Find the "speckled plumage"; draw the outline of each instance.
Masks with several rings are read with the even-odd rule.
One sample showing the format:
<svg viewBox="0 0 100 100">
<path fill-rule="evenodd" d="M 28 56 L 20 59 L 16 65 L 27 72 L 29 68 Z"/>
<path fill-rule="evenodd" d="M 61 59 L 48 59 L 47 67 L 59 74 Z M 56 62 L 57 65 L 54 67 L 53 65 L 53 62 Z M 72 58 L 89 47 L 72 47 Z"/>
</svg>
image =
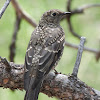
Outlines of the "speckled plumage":
<svg viewBox="0 0 100 100">
<path fill-rule="evenodd" d="M 32 34 L 31 37 L 26 53 L 25 60 L 25 66 L 24 83 L 24 87 L 26 91 L 25 100 L 37 100 L 38 98 L 39 91 L 44 78 L 50 71 L 51 70 L 56 66 L 62 55 L 63 50 L 64 48 L 65 36 L 62 28 L 61 28 L 59 23 L 62 18 L 67 14 L 58 10 L 51 10 L 43 14 L 43 16 L 42 16 L 38 26 L 36 28 Z M 56 12 L 56 16 L 55 14 Z"/>
</svg>

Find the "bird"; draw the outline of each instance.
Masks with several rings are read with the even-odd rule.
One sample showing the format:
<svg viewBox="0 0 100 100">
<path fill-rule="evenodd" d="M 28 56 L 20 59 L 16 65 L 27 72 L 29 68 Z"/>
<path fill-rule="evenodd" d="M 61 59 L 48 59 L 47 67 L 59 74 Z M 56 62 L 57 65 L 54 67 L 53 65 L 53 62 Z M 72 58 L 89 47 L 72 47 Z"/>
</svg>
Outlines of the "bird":
<svg viewBox="0 0 100 100">
<path fill-rule="evenodd" d="M 25 60 L 24 69 L 25 67 L 24 78 L 24 88 L 26 92 L 24 99 L 25 100 L 38 100 L 38 97 L 43 81 L 50 71 L 54 69 L 61 57 L 62 56 L 65 42 L 65 35 L 63 30 L 61 26 L 60 25 L 60 20 L 69 15 L 71 13 L 69 12 L 64 12 L 57 9 L 53 9 L 48 11 L 43 14 L 39 22 L 39 23 L 31 35 L 31 37 L 26 51 Z"/>
</svg>

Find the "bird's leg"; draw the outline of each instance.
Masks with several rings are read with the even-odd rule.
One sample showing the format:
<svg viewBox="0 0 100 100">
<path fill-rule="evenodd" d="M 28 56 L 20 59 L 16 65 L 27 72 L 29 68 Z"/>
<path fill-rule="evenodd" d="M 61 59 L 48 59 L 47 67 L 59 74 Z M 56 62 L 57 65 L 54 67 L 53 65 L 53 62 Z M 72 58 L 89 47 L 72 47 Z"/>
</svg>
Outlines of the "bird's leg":
<svg viewBox="0 0 100 100">
<path fill-rule="evenodd" d="M 53 79 L 55 79 L 55 77 L 59 74 L 61 74 L 61 72 L 57 72 L 54 68 L 54 71 L 55 75 Z"/>
<path fill-rule="evenodd" d="M 57 72 L 56 68 L 55 70 L 54 68 L 55 74 L 61 74 L 61 72 Z"/>
</svg>

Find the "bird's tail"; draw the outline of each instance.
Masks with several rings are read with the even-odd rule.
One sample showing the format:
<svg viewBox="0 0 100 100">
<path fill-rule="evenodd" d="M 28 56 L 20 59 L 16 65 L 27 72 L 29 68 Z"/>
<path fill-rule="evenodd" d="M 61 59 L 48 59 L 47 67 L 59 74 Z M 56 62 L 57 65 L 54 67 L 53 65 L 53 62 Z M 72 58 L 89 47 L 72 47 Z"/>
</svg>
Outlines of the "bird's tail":
<svg viewBox="0 0 100 100">
<path fill-rule="evenodd" d="M 34 88 L 33 88 L 29 86 L 29 88 L 26 92 L 24 100 L 38 100 L 38 97 L 41 86 L 42 82 L 39 82 L 37 86 Z M 32 85 L 31 84 L 31 86 L 32 86 Z"/>
<path fill-rule="evenodd" d="M 24 100 L 37 100 L 38 99 L 38 95 L 43 81 L 44 76 L 44 72 L 41 72 L 37 71 L 37 75 L 35 77 L 31 77 L 30 81 L 28 85 L 28 89 L 27 87 L 26 92 Z"/>
</svg>

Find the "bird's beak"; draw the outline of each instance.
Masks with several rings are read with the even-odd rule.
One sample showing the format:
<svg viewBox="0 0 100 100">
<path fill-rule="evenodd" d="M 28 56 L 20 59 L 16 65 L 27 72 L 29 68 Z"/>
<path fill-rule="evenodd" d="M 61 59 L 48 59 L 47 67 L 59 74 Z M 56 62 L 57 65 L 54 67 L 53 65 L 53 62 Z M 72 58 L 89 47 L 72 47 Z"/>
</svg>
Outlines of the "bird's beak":
<svg viewBox="0 0 100 100">
<path fill-rule="evenodd" d="M 64 12 L 62 13 L 60 19 L 61 17 L 61 20 L 65 18 L 66 17 L 67 17 L 71 15 L 71 12 Z"/>
<path fill-rule="evenodd" d="M 72 13 L 70 12 L 64 12 L 63 15 L 70 15 Z"/>
</svg>

